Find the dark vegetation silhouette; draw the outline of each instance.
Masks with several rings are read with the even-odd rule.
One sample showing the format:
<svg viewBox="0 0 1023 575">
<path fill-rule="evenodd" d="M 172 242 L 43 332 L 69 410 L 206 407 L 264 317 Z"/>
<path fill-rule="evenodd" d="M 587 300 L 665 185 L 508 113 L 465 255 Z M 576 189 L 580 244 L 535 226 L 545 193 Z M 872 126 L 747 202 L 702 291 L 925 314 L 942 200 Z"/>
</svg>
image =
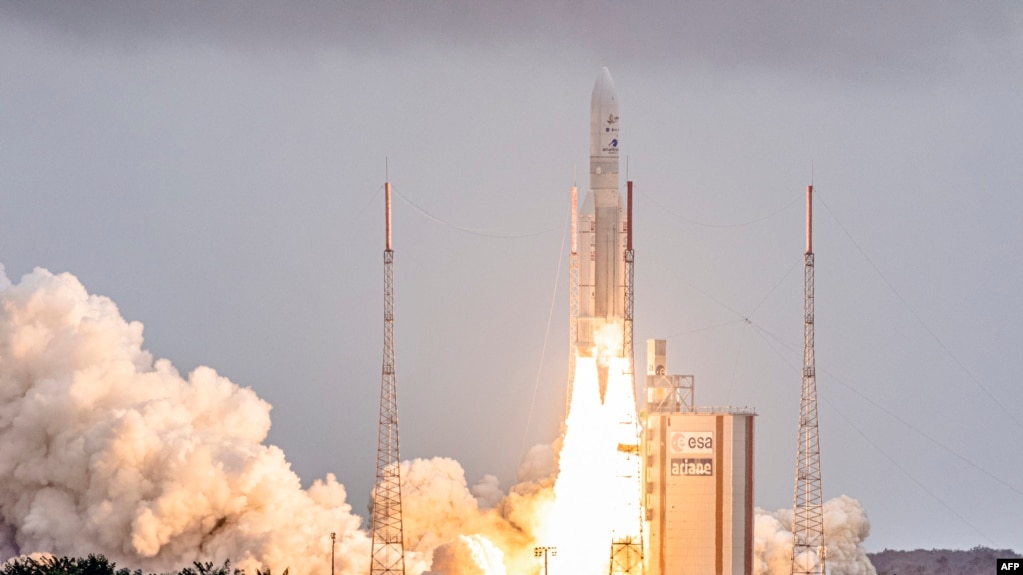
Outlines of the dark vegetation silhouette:
<svg viewBox="0 0 1023 575">
<path fill-rule="evenodd" d="M 996 572 L 996 558 L 1018 558 L 1022 555 L 1009 549 L 996 550 L 985 547 L 978 546 L 968 550 L 949 550 L 945 549 L 925 550 L 920 549 L 908 551 L 885 550 L 881 552 L 867 554 L 878 575 L 990 575 Z"/>
<path fill-rule="evenodd" d="M 24 557 L 3 565 L 0 575 L 143 575 L 143 571 L 124 568 L 119 569 L 103 555 L 90 554 L 87 558 L 66 557 L 42 557 L 37 559 Z M 231 567 L 229 559 L 219 566 L 211 562 L 194 562 L 192 566 L 159 575 L 245 575 L 244 571 Z M 255 575 L 272 575 L 270 568 L 255 571 Z M 288 575 L 290 569 L 286 569 L 279 575 Z"/>
</svg>

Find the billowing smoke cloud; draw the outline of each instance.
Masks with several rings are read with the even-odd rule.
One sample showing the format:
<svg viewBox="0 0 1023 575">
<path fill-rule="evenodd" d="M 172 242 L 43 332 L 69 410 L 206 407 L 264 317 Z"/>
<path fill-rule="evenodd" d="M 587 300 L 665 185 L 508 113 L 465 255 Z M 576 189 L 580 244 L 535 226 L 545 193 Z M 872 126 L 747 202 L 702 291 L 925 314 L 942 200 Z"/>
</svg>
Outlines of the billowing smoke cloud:
<svg viewBox="0 0 1023 575">
<path fill-rule="evenodd" d="M 440 573 L 466 575 L 507 575 L 507 571 L 503 563 L 503 553 L 490 540 L 478 535 L 468 536 L 460 535 L 455 539 L 437 548 L 434 553 L 433 568 L 435 573 Z"/>
<path fill-rule="evenodd" d="M 270 426 L 270 405 L 205 366 L 183 378 L 166 359 L 155 360 L 143 347 L 142 324 L 123 320 L 111 299 L 89 294 L 74 276 L 37 269 L 13 286 L 0 271 L 0 561 L 22 553 L 45 552 L 60 555 L 104 554 L 119 564 L 155 571 L 179 568 L 197 560 L 226 561 L 253 572 L 259 566 L 301 574 L 330 571 L 330 532 L 338 533 L 336 567 L 341 575 L 368 572 L 369 537 L 347 502 L 345 488 L 330 474 L 304 491 L 280 449 L 263 444 Z M 502 560 L 514 566 L 532 542 L 527 532 L 503 516 L 532 517 L 532 502 L 544 488 L 533 482 L 514 487 L 512 497 L 504 498 L 496 479 L 487 477 L 474 489 L 491 509 L 482 508 L 465 483 L 463 468 L 451 459 L 403 462 L 409 573 L 418 574 L 429 568 L 437 546 L 440 572 L 455 574 L 454 563 L 464 560 L 488 573 L 503 573 Z"/>
<path fill-rule="evenodd" d="M 270 427 L 269 404 L 203 366 L 183 378 L 166 359 L 155 360 L 142 346 L 142 324 L 123 320 L 111 299 L 88 294 L 75 277 L 37 269 L 14 286 L 3 276 L 0 291 L 0 551 L 3 557 L 40 551 L 63 555 L 102 553 L 122 564 L 154 570 L 178 568 L 195 560 L 231 561 L 249 570 L 261 565 L 307 573 L 329 568 L 329 532 L 338 531 L 342 573 L 368 570 L 368 539 L 346 501 L 345 489 L 330 475 L 304 491 L 280 449 L 262 444 Z"/>
<path fill-rule="evenodd" d="M 824 531 L 827 550 L 826 563 L 830 575 L 876 575 L 876 571 L 871 564 L 861 543 L 869 534 L 870 525 L 866 513 L 855 499 L 842 495 L 823 503 Z M 755 512 L 754 543 L 754 574 L 759 575 L 781 575 L 790 573 L 793 544 L 792 524 L 794 511 L 786 509 L 771 513 L 758 508 Z"/>
<path fill-rule="evenodd" d="M 227 561 L 252 573 L 260 566 L 301 575 L 330 571 L 330 532 L 337 532 L 336 569 L 340 575 L 365 575 L 369 567 L 370 539 L 360 517 L 352 513 L 344 487 L 331 474 L 304 489 L 279 448 L 263 444 L 270 426 L 270 405 L 204 366 L 183 377 L 166 359 L 155 359 L 143 346 L 142 324 L 124 320 L 111 299 L 89 294 L 74 276 L 37 269 L 12 285 L 0 268 L 0 562 L 20 554 L 45 553 L 80 556 L 98 552 L 123 566 L 157 572 L 176 569 L 196 561 Z M 531 448 L 519 469 L 518 483 L 504 492 L 495 477 L 486 476 L 470 488 L 460 464 L 446 457 L 402 462 L 404 523 L 408 574 L 467 575 L 537 574 L 540 568 L 532 549 L 552 506 L 558 461 L 556 444 Z M 843 497 L 824 504 L 832 574 L 874 574 L 859 543 L 870 530 L 864 512 L 854 500 Z M 791 550 L 791 512 L 757 512 L 755 554 L 758 574 L 788 573 Z"/>
<path fill-rule="evenodd" d="M 472 488 L 468 488 L 461 465 L 452 459 L 436 458 L 430 460 L 418 459 L 402 463 L 403 524 L 407 550 L 422 557 L 432 573 L 450 575 L 479 574 L 531 573 L 538 568 L 533 552 L 534 534 L 553 496 L 553 475 L 534 480 L 524 479 L 504 497 L 494 476 L 486 476 Z M 550 458 L 550 447 L 538 446 L 529 452 L 519 474 L 521 478 Z M 483 494 L 483 498 L 474 497 L 474 491 Z"/>
</svg>

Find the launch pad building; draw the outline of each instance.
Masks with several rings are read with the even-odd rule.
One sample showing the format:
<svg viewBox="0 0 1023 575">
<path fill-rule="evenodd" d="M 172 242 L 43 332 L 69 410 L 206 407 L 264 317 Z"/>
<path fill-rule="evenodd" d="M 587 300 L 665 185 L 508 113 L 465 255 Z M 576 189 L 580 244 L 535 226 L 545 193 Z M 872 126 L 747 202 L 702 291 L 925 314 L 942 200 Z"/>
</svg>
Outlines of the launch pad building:
<svg viewBox="0 0 1023 575">
<path fill-rule="evenodd" d="M 748 408 L 719 408 L 697 407 L 693 404 L 694 376 L 666 376 L 666 341 L 649 339 L 644 438 L 644 504 L 648 532 L 647 575 L 752 575 L 754 411 Z"/>
</svg>

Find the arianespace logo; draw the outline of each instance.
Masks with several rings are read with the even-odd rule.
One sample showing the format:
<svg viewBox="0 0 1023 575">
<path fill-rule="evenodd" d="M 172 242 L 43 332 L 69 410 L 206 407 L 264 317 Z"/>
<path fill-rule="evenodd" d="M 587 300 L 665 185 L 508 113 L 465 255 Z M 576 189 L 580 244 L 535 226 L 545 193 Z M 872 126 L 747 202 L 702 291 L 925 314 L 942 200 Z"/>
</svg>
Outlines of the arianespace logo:
<svg viewBox="0 0 1023 575">
<path fill-rule="evenodd" d="M 611 155 L 618 155 L 618 148 L 619 142 L 617 137 L 613 137 L 607 144 L 602 147 L 602 152 Z M 617 129 L 614 130 L 617 131 Z"/>
<path fill-rule="evenodd" d="M 671 476 L 713 476 L 713 460 L 710 458 L 685 458 L 679 459 L 673 458 L 671 461 Z"/>
<path fill-rule="evenodd" d="M 709 454 L 713 453 L 713 431 L 690 431 L 686 432 L 670 432 L 670 449 L 672 453 L 689 454 Z"/>
<path fill-rule="evenodd" d="M 617 137 L 618 131 L 617 125 L 619 117 L 611 112 L 606 120 L 605 133 L 611 136 L 611 140 L 602 149 L 603 152 L 613 155 L 617 155 L 619 142 Z"/>
</svg>

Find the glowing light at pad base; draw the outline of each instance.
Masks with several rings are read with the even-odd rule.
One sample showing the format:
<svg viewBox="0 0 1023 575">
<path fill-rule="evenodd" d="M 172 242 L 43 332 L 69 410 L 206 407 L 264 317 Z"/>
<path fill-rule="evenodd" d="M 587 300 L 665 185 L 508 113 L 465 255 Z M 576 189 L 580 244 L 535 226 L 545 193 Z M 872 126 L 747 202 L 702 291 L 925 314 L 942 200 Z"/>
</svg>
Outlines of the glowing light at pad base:
<svg viewBox="0 0 1023 575">
<path fill-rule="evenodd" d="M 641 500 L 642 494 L 642 483 L 639 476 L 641 468 L 640 442 L 632 377 L 623 358 L 616 358 L 610 365 L 608 391 L 605 401 L 605 411 L 612 416 L 611 428 L 614 452 L 613 459 L 613 484 L 612 535 L 615 540 L 620 542 L 628 540 L 639 543 L 642 536 L 641 524 L 642 520 Z"/>
<path fill-rule="evenodd" d="M 602 575 L 608 572 L 612 540 L 631 537 L 638 542 L 642 537 L 640 504 L 641 498 L 639 442 L 632 374 L 626 359 L 622 357 L 622 325 L 608 322 L 594 332 L 595 347 L 576 354 L 575 374 L 559 463 L 559 474 L 555 483 L 555 500 L 550 518 L 542 536 L 544 544 L 558 546 L 557 570 L 582 575 Z"/>
<path fill-rule="evenodd" d="M 613 487 L 613 459 L 609 457 L 612 440 L 599 397 L 596 357 L 577 357 L 575 377 L 563 444 L 559 461 L 560 470 L 555 485 L 555 502 L 544 539 L 558 548 L 558 571 L 582 575 L 607 573 L 608 553 L 611 530 L 609 496 Z"/>
</svg>

